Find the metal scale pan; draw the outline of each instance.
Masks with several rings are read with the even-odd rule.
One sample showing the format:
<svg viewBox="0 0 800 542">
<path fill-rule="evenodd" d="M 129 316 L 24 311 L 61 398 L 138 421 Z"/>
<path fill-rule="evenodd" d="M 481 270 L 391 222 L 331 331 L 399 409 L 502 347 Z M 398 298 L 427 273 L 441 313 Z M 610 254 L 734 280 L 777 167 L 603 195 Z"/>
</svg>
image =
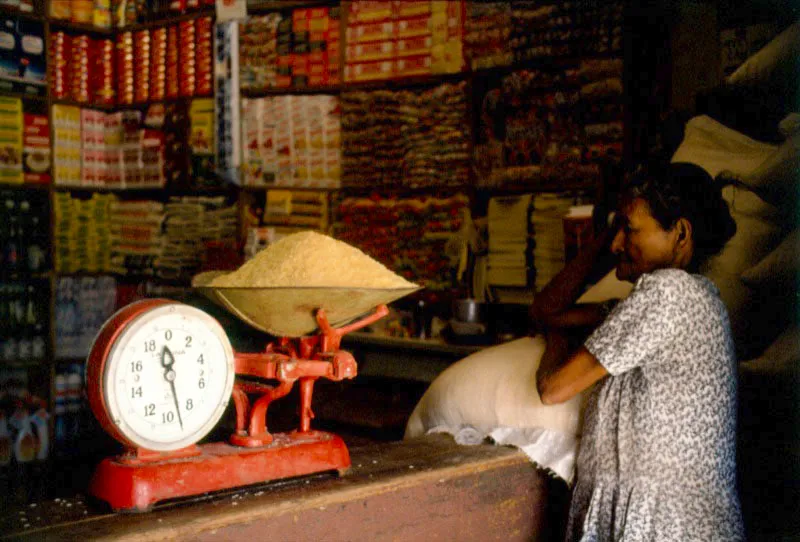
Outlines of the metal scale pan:
<svg viewBox="0 0 800 542">
<path fill-rule="evenodd" d="M 212 271 L 196 275 L 191 284 L 214 302 L 256 329 L 281 337 L 301 337 L 312 333 L 318 328 L 314 313 L 320 308 L 324 309 L 328 319 L 333 327 L 341 326 L 380 305 L 389 303 L 412 293 L 421 288 L 356 288 L 334 287 L 219 287 L 209 286 L 211 281 L 225 272 Z"/>
</svg>

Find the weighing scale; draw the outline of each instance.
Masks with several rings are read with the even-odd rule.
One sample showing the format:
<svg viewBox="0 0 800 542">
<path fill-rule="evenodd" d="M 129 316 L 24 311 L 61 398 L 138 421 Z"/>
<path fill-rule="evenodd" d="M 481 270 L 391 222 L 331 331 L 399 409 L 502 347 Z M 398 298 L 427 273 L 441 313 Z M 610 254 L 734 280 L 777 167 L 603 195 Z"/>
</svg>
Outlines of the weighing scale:
<svg viewBox="0 0 800 542">
<path fill-rule="evenodd" d="M 372 323 L 389 313 L 386 304 L 412 292 L 418 288 L 386 289 L 352 288 L 219 288 L 208 285 L 214 274 L 200 274 L 193 283 L 204 294 L 252 326 L 280 338 L 268 343 L 262 353 L 236 353 L 221 325 L 205 311 L 167 299 L 145 299 L 122 308 L 105 323 L 94 342 L 86 364 L 87 393 L 91 409 L 105 431 L 126 447 L 124 454 L 101 461 L 89 485 L 89 493 L 108 503 L 114 510 L 147 511 L 157 502 L 325 471 L 345 472 L 351 464 L 348 451 L 340 436 L 311 429 L 313 384 L 319 377 L 336 381 L 355 378 L 358 365 L 351 354 L 339 348 L 342 336 Z M 296 381 L 300 386 L 300 428 L 287 433 L 270 433 L 266 426 L 266 413 L 271 402 L 288 394 Z M 236 429 L 227 442 L 198 443 L 219 421 L 232 397 L 236 413 Z"/>
</svg>

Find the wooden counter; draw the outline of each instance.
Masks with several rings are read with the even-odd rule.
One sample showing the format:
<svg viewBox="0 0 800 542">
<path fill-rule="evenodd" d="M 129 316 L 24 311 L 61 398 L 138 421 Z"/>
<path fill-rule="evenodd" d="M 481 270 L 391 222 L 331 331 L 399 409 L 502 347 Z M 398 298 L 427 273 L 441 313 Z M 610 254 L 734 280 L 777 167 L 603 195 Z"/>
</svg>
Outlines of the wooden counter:
<svg viewBox="0 0 800 542">
<path fill-rule="evenodd" d="M 111 514 L 80 495 L 69 499 L 41 502 L 2 512 L 0 540 L 288 540 L 292 541 L 345 540 L 505 540 L 551 540 L 560 529 L 558 513 L 550 514 L 548 495 L 560 493 L 553 480 L 536 468 L 516 449 L 489 445 L 459 446 L 447 435 L 434 435 L 410 441 L 371 445 L 351 450 L 352 469 L 341 478 L 326 474 L 199 498 L 190 503 L 164 505 L 144 514 Z"/>
</svg>

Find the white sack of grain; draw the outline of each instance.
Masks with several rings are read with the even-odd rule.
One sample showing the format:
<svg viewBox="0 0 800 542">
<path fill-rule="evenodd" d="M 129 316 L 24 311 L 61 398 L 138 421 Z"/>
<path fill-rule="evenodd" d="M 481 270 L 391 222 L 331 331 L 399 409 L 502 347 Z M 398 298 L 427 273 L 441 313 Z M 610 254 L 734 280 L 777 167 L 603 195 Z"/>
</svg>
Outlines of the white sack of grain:
<svg viewBox="0 0 800 542">
<path fill-rule="evenodd" d="M 572 481 L 580 431 L 581 406 L 586 392 L 562 404 L 543 406 L 536 388 L 536 372 L 546 344 L 543 336 L 523 338 L 481 350 L 451 365 L 435 379 L 415 408 L 406 426 L 405 438 L 413 438 L 429 433 L 444 432 L 452 434 L 460 444 L 477 444 L 488 437 L 497 444 L 516 446 L 526 453 L 532 461 L 568 482 Z M 582 295 L 578 303 L 595 303 L 626 297 L 632 287 L 630 283 L 619 281 L 613 271 Z"/>
</svg>

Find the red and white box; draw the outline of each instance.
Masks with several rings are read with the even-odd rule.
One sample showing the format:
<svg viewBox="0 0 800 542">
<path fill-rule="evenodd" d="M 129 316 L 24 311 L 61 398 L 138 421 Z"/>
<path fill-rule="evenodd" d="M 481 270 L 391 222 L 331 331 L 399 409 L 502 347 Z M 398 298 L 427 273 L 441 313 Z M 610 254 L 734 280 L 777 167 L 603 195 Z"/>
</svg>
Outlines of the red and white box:
<svg viewBox="0 0 800 542">
<path fill-rule="evenodd" d="M 396 19 L 430 15 L 431 11 L 431 0 L 394 0 L 393 5 L 393 14 Z M 455 3 L 453 0 L 446 3 Z"/>
<path fill-rule="evenodd" d="M 365 62 L 384 60 L 389 60 L 395 56 L 395 42 L 391 40 L 367 43 L 360 43 L 346 46 L 346 63 Z"/>
<path fill-rule="evenodd" d="M 396 36 L 398 39 L 409 38 L 420 36 L 426 36 L 431 34 L 431 27 L 430 22 L 431 20 L 429 16 L 415 18 L 399 19 L 395 21 L 396 27 Z"/>
<path fill-rule="evenodd" d="M 396 26 L 394 21 L 385 21 L 380 23 L 353 25 L 349 25 L 346 29 L 347 44 L 362 43 L 389 40 L 395 38 L 396 30 Z"/>
<path fill-rule="evenodd" d="M 347 81 L 357 82 L 377 80 L 391 78 L 394 72 L 394 62 L 390 60 L 385 61 L 357 63 L 352 63 L 345 66 L 345 77 Z"/>
<path fill-rule="evenodd" d="M 396 41 L 396 57 L 402 57 L 426 55 L 431 54 L 432 40 L 431 36 L 418 36 L 420 37 L 400 39 Z"/>
<path fill-rule="evenodd" d="M 348 20 L 354 22 L 372 22 L 392 19 L 394 12 L 394 2 L 391 0 L 362 0 L 355 2 L 351 2 L 349 6 Z"/>
<path fill-rule="evenodd" d="M 24 183 L 45 184 L 51 181 L 50 169 L 51 161 L 50 138 L 50 129 L 47 115 L 24 113 L 23 142 Z"/>
<path fill-rule="evenodd" d="M 431 74 L 432 60 L 430 55 L 423 55 L 425 56 L 420 56 L 397 59 L 395 69 L 395 75 L 399 77 L 405 77 Z"/>
</svg>

